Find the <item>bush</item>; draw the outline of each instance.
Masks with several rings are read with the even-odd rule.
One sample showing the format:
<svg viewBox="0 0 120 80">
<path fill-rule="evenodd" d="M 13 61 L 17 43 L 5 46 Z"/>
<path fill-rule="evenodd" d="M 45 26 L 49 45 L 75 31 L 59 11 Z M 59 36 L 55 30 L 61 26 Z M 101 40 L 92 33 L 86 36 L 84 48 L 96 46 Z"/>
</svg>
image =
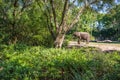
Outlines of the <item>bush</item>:
<svg viewBox="0 0 120 80">
<path fill-rule="evenodd" d="M 95 37 L 91 35 L 90 38 L 90 40 L 93 40 L 94 42 L 95 38 Z"/>
<path fill-rule="evenodd" d="M 0 52 L 1 56 L 0 54 L 0 78 L 3 80 L 45 80 L 120 80 L 120 68 L 119 70 L 120 64 L 120 53 L 118 52 L 114 52 L 110 54 L 103 53 L 95 51 L 94 50 L 93 52 L 94 48 L 90 48 L 86 49 L 83 48 L 79 49 L 47 49 L 39 47 L 30 47 L 32 48 L 28 48 L 25 50 L 21 51 L 21 49 L 17 48 L 17 50 L 10 48 L 4 49 L 4 50 Z"/>
<path fill-rule="evenodd" d="M 69 40 L 66 39 L 63 43 L 62 47 L 63 45 L 63 47 L 67 47 L 69 43 Z"/>
<path fill-rule="evenodd" d="M 120 38 L 118 38 L 119 43 L 120 42 Z"/>
</svg>

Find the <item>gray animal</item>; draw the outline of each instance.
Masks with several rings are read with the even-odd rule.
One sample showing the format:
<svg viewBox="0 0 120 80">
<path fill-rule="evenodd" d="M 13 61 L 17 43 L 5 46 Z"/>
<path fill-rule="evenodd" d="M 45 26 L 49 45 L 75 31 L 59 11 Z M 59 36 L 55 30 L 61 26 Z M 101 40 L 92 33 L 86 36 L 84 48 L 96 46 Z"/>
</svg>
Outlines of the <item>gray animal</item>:
<svg viewBox="0 0 120 80">
<path fill-rule="evenodd" d="M 86 32 L 74 32 L 73 35 L 74 37 L 78 38 L 78 43 L 79 45 L 81 40 L 85 40 L 87 44 L 89 43 L 90 39 L 90 34 Z"/>
</svg>

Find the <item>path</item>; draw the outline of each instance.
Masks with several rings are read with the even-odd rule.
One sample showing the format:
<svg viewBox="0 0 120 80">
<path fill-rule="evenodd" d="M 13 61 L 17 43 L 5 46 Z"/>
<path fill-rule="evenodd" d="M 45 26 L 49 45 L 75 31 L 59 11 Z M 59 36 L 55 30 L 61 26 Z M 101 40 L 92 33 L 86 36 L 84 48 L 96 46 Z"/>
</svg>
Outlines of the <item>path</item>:
<svg viewBox="0 0 120 80">
<path fill-rule="evenodd" d="M 68 47 L 75 47 L 73 46 L 78 47 L 82 47 L 80 46 L 87 47 L 95 47 L 99 48 L 103 51 L 110 50 L 116 50 L 120 51 L 120 44 L 112 43 L 96 43 L 98 42 L 95 43 L 91 42 L 88 44 L 87 44 L 83 42 L 80 43 L 82 44 L 77 44 L 77 42 L 75 41 L 71 41 L 68 43 Z"/>
</svg>

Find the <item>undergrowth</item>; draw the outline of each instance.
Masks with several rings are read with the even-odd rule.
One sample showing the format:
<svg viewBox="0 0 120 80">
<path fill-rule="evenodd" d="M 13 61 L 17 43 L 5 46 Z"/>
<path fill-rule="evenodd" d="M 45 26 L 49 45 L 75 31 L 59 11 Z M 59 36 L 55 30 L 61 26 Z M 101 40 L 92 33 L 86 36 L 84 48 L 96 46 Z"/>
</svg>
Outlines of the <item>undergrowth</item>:
<svg viewBox="0 0 120 80">
<path fill-rule="evenodd" d="M 101 52 L 94 48 L 89 48 L 91 47 L 84 49 L 85 48 L 75 49 L 56 49 L 52 48 L 48 49 L 41 47 L 29 47 L 25 45 L 12 45 L 10 46 L 2 46 L 2 48 L 0 50 L 0 79 L 3 80 L 120 80 L 120 54 L 119 52 L 105 53 Z"/>
</svg>

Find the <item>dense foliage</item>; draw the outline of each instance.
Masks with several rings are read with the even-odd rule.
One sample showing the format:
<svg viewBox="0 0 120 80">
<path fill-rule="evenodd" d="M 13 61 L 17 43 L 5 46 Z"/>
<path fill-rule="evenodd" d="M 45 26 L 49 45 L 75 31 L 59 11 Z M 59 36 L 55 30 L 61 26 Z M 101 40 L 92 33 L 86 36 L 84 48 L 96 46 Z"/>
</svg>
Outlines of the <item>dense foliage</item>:
<svg viewBox="0 0 120 80">
<path fill-rule="evenodd" d="M 22 43 L 30 45 L 39 45 L 48 47 L 52 47 L 54 43 L 55 42 L 59 43 L 59 41 L 60 39 L 56 37 L 60 37 L 61 39 L 61 35 L 64 34 L 63 37 L 67 32 L 68 35 L 75 31 L 85 31 L 91 33 L 91 36 L 93 31 L 93 36 L 98 36 L 101 34 L 104 38 L 109 37 L 114 34 L 114 32 L 117 32 L 114 37 L 117 41 L 119 37 L 119 5 L 115 6 L 116 5 L 115 0 L 56 0 L 58 1 L 52 0 L 5 0 L 0 0 L 0 43 L 5 44 L 11 44 Z M 109 26 L 110 24 L 111 27 L 112 23 L 115 23 L 114 28 L 112 28 L 113 31 L 109 34 L 105 34 L 104 31 L 111 32 L 111 31 L 102 29 L 100 34 L 98 29 L 98 33 L 97 31 L 96 25 L 103 25 L 100 27 L 106 27 L 110 28 Z M 103 13 L 104 9 L 105 8 L 109 10 L 105 15 L 100 18 L 100 23 L 96 23 L 98 20 L 98 15 L 104 15 L 98 12 L 102 11 Z M 64 39 L 64 36 L 63 39 L 61 42 L 61 44 Z M 59 3 L 59 7 L 58 5 Z"/>
<path fill-rule="evenodd" d="M 15 45 L 7 46 L 3 45 L 5 46 L 1 46 L 0 55 L 0 79 L 3 80 L 46 80 L 119 80 L 120 78 L 120 52 L 112 52 L 108 54 L 109 53 L 104 53 L 100 51 L 99 50 L 99 49 L 92 48 L 88 48 L 84 49 L 85 48 L 77 49 L 47 49 L 40 47 L 28 47 L 25 45 Z"/>
<path fill-rule="evenodd" d="M 120 36 L 120 18 L 119 20 L 120 14 L 120 4 L 119 4 L 115 6 L 114 6 L 108 10 L 107 14 L 101 14 L 101 17 L 99 16 L 97 28 L 96 27 L 93 31 L 93 35 L 96 37 L 101 37 L 103 41 L 105 39 L 115 40 L 119 40 Z"/>
<path fill-rule="evenodd" d="M 90 47 L 86 48 L 75 49 L 70 49 L 62 48 L 64 49 L 47 48 L 49 47 L 53 47 L 54 44 L 57 48 L 61 47 L 64 40 L 63 47 L 68 45 L 68 43 L 73 37 L 72 33 L 76 31 L 83 31 L 91 33 L 93 37 L 106 39 L 119 40 L 120 42 L 120 5 L 114 2 L 118 0 L 0 0 L 0 80 L 120 80 L 120 51 L 114 51 L 109 53 L 100 51 L 99 49 Z M 105 14 L 101 14 L 100 11 L 104 12 L 104 8 L 109 10 Z"/>
<path fill-rule="evenodd" d="M 45 20 L 44 13 L 41 13 L 41 11 L 39 7 L 36 2 L 29 0 L 12 0 L 14 1 L 8 0 L 0 0 L 0 43 L 5 44 L 11 44 L 22 43 L 30 45 L 40 45 L 49 47 L 53 41 L 51 39 L 49 31 L 48 33 L 48 28 L 44 26 L 46 26 L 47 25 Z"/>
</svg>

